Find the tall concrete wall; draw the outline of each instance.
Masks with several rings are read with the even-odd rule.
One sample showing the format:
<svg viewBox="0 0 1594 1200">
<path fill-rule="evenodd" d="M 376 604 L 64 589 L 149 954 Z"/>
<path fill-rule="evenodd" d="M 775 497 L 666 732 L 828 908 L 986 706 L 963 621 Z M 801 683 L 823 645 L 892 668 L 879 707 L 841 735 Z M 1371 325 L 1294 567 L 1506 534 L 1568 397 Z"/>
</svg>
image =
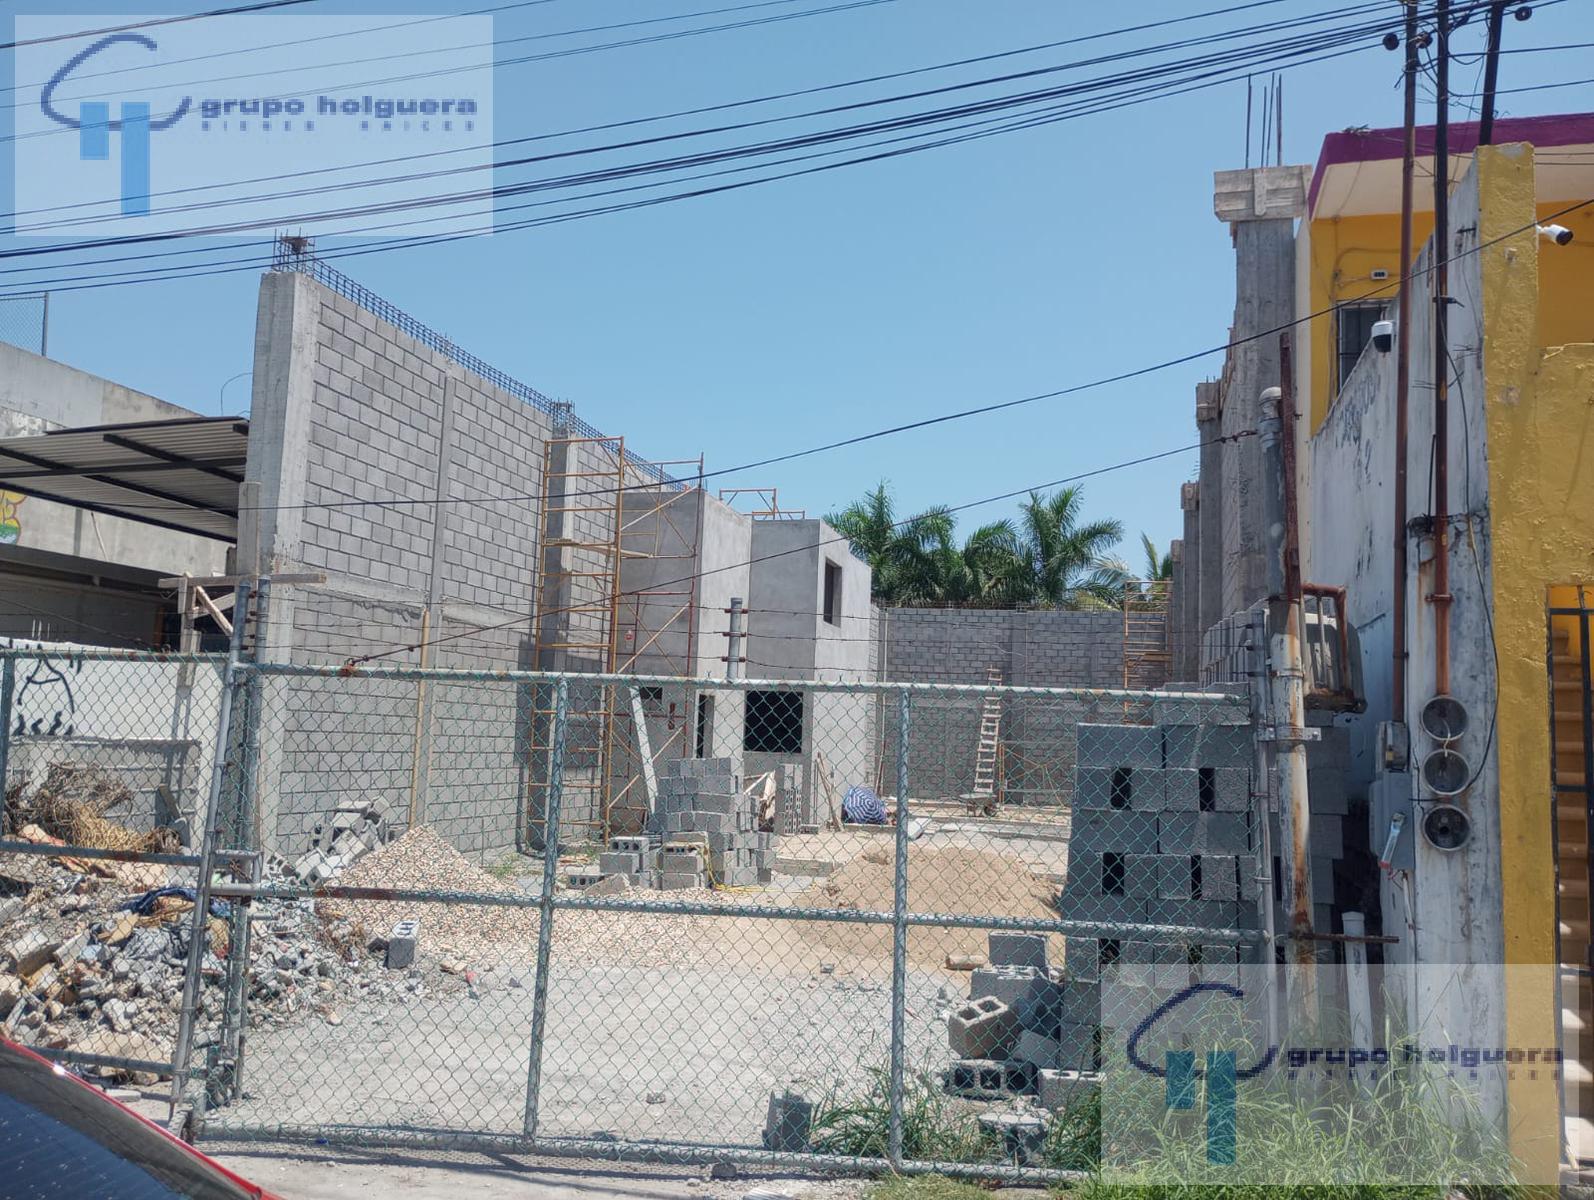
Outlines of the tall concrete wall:
<svg viewBox="0 0 1594 1200">
<path fill-rule="evenodd" d="M 1122 615 L 1117 612 L 890 608 L 882 612 L 883 678 L 893 681 L 985 685 L 994 666 L 1005 685 L 1071 688 L 1119 688 L 1123 677 Z M 1001 736 L 1008 749 L 1003 776 L 1009 800 L 1020 803 L 1059 803 L 1071 793 L 1074 762 L 1074 729 L 1078 722 L 1111 718 L 1110 712 L 1096 701 L 1083 699 L 1009 702 L 1004 707 Z M 982 704 L 979 694 L 914 696 L 910 748 L 913 778 L 921 798 L 956 798 L 972 791 Z M 888 716 L 883 729 L 884 761 L 896 760 L 895 727 Z"/>
<path fill-rule="evenodd" d="M 270 273 L 262 281 L 257 329 L 254 422 L 247 479 L 260 487 L 260 510 L 244 516 L 240 553 L 270 572 L 325 571 L 325 587 L 287 589 L 274 598 L 265 654 L 274 660 L 322 663 L 377 652 L 388 663 L 475 667 L 528 667 L 540 531 L 541 470 L 551 418 L 303 273 Z M 339 803 L 377 797 L 392 805 L 398 821 L 428 820 L 467 853 L 487 853 L 514 845 L 527 750 L 513 734 L 526 699 L 511 688 L 427 689 L 414 684 L 340 684 L 277 680 L 265 716 L 272 753 L 263 783 L 264 837 L 289 852 L 301 848 L 320 816 Z M 442 639 L 433 650 L 406 646 Z M 486 729 L 512 732 L 488 739 Z"/>
</svg>

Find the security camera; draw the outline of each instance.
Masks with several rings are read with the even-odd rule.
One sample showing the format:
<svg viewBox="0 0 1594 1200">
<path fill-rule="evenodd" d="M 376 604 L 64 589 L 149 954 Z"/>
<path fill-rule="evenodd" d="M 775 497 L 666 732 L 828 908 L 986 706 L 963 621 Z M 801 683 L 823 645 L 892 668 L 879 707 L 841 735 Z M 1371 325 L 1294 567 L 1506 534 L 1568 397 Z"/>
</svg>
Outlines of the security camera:
<svg viewBox="0 0 1594 1200">
<path fill-rule="evenodd" d="M 1573 242 L 1574 232 L 1570 228 L 1556 224 L 1549 225 L 1538 225 L 1537 230 L 1540 236 L 1557 244 L 1563 246 Z"/>
<path fill-rule="evenodd" d="M 1371 343 L 1380 353 L 1388 353 L 1393 345 L 1395 329 L 1394 322 L 1389 320 L 1381 320 L 1374 323 L 1371 333 Z"/>
</svg>

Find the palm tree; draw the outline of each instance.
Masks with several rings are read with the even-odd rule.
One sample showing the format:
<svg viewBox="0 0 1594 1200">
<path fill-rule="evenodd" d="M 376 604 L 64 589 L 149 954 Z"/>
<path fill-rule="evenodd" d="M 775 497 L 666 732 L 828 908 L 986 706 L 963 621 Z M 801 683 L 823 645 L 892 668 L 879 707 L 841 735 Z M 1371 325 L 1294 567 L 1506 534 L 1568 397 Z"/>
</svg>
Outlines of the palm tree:
<svg viewBox="0 0 1594 1200">
<path fill-rule="evenodd" d="M 887 485 L 883 480 L 874 490 L 837 513 L 827 515 L 825 520 L 849 541 L 854 551 L 870 564 L 873 573 L 872 596 L 880 604 L 900 606 L 940 601 L 948 566 L 944 553 L 952 538 L 954 518 L 943 506 L 899 520 Z"/>
<path fill-rule="evenodd" d="M 1152 582 L 1169 580 L 1172 576 L 1172 562 L 1171 553 L 1159 554 L 1155 544 L 1149 536 L 1142 531 L 1141 542 L 1146 558 L 1146 572 L 1143 579 Z"/>
<path fill-rule="evenodd" d="M 860 500 L 825 518 L 873 568 L 873 598 L 883 605 L 906 606 L 928 604 L 991 605 L 1028 604 L 1052 608 L 1117 607 L 1128 570 L 1110 551 L 1123 535 L 1121 522 L 1109 520 L 1080 524 L 1081 489 L 1067 487 L 1049 497 L 1031 492 L 1016 522 L 1005 518 L 977 528 L 959 547 L 955 538 L 955 515 L 945 506 L 934 507 L 908 518 L 898 518 L 885 481 Z"/>
<path fill-rule="evenodd" d="M 1073 609 L 1118 606 L 1128 569 L 1110 552 L 1123 535 L 1122 523 L 1112 519 L 1079 524 L 1082 493 L 1078 487 L 1066 487 L 1048 497 L 1032 492 L 1021 507 L 1021 528 L 1018 536 L 1020 577 L 1025 595 L 1012 598 L 1045 607 Z"/>
</svg>

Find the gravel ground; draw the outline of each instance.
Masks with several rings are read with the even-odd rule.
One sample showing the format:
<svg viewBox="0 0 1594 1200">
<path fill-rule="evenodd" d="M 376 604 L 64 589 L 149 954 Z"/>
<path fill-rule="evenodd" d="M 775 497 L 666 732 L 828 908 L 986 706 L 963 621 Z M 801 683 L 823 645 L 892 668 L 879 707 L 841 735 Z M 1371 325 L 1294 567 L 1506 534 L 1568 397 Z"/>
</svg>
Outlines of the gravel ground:
<svg viewBox="0 0 1594 1200">
<path fill-rule="evenodd" d="M 594 1135 L 627 1139 L 667 1138 L 698 1143 L 757 1145 L 770 1089 L 792 1083 L 814 1098 L 832 1089 L 851 1095 L 867 1086 L 866 1068 L 886 1065 L 890 980 L 856 974 L 779 974 L 755 969 L 690 971 L 632 966 L 572 965 L 556 973 L 550 991 L 543 1070 L 541 1131 L 551 1136 Z M 417 994 L 405 1003 L 366 1007 L 338 1025 L 258 1031 L 249 1041 L 244 1101 L 212 1115 L 219 1136 L 229 1122 L 252 1126 L 407 1126 L 489 1132 L 519 1132 L 523 1121 L 533 994 L 513 970 L 483 971 L 470 994 Z M 937 1070 L 948 1058 L 941 991 L 955 988 L 942 973 L 913 970 L 909 975 L 909 1063 Z"/>
</svg>

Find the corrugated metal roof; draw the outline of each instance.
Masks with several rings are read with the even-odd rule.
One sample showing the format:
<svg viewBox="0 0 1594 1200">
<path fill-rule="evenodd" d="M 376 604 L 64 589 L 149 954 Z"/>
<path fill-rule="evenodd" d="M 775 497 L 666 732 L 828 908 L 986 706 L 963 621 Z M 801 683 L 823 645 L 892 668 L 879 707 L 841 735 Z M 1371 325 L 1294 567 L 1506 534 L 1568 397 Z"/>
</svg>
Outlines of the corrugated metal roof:
<svg viewBox="0 0 1594 1200">
<path fill-rule="evenodd" d="M 249 426 L 246 418 L 194 418 L 60 429 L 33 436 L 0 439 L 0 488 L 93 511 L 226 542 L 236 542 L 239 488 L 244 478 Z"/>
</svg>

